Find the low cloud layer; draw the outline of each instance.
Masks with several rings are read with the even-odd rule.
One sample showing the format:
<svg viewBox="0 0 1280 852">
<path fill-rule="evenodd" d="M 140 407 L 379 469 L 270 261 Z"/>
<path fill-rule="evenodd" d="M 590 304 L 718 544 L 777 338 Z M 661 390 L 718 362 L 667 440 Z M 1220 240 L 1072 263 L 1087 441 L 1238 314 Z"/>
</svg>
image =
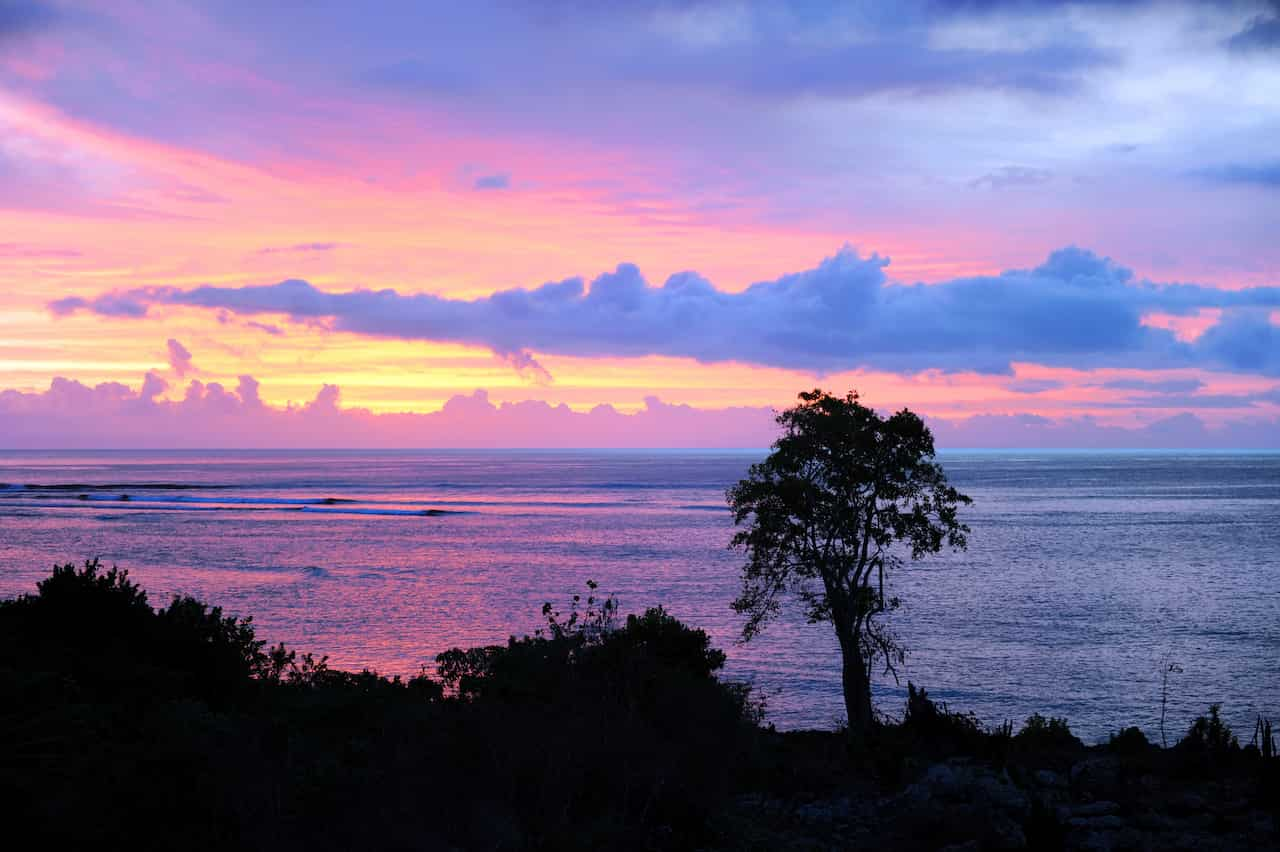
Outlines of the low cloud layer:
<svg viewBox="0 0 1280 852">
<path fill-rule="evenodd" d="M 463 343 L 485 347 L 524 369 L 544 373 L 534 354 L 615 357 L 658 355 L 692 358 L 702 362 L 738 362 L 826 373 L 850 369 L 1008 373 L 1015 361 L 1082 368 L 1116 366 L 1144 369 L 1196 367 L 1272 376 L 1280 374 L 1280 330 L 1269 317 L 1280 305 L 1280 285 L 1229 291 L 1195 284 L 1163 284 L 1142 280 L 1109 259 L 1075 247 L 1057 250 L 1039 267 L 925 285 L 896 284 L 884 273 L 889 260 L 846 248 L 813 268 L 753 285 L 739 293 L 722 292 L 694 271 L 673 275 L 661 286 L 650 286 L 635 266 L 626 263 L 589 283 L 577 278 L 465 300 L 385 289 L 326 292 L 297 278 L 263 286 L 152 287 L 113 292 L 91 300 L 73 296 L 49 303 L 55 316 L 87 311 L 110 317 L 141 318 L 156 306 L 201 308 L 241 315 L 283 315 L 296 322 L 323 323 L 335 331 L 386 338 Z M 1218 321 L 1194 341 L 1179 340 L 1172 331 L 1143 324 L 1149 314 L 1193 316 L 1205 308 L 1223 311 Z"/>
<path fill-rule="evenodd" d="M 629 415 L 604 404 L 584 413 L 538 401 L 494 404 L 484 391 L 452 397 L 440 411 L 427 414 L 376 413 L 342 406 L 340 388 L 325 384 L 309 403 L 282 408 L 264 404 L 255 378 L 241 375 L 234 390 L 216 382 L 190 381 L 179 399 L 163 399 L 169 385 L 159 376 L 149 372 L 138 390 L 117 382 L 92 386 L 57 377 L 45 392 L 0 391 L 0 449 L 209 448 L 458 448 L 531 447 L 562 448 L 620 447 L 764 448 L 777 436 L 772 410 L 764 407 L 709 409 L 669 404 L 650 396 L 641 410 Z M 940 448 L 988 447 L 1269 448 L 1280 446 L 1280 418 L 1260 417 L 1211 428 L 1192 414 L 1180 414 L 1135 430 L 1108 426 L 1088 417 L 1053 419 L 1032 415 L 982 415 L 954 420 L 928 418 Z"/>
<path fill-rule="evenodd" d="M 149 372 L 138 390 L 115 382 L 89 386 L 60 376 L 42 393 L 0 392 L 0 448 L 115 448 L 554 447 L 764 447 L 775 437 L 772 413 L 768 408 L 697 409 L 648 397 L 639 413 L 625 414 L 605 404 L 584 413 L 538 401 L 494 404 L 483 390 L 452 397 L 438 413 L 374 413 L 364 409 L 343 407 L 339 387 L 325 384 L 310 402 L 283 408 L 266 405 L 261 401 L 259 383 L 251 376 L 241 376 L 234 390 L 217 382 L 190 381 L 179 400 L 160 399 L 169 386 L 159 375 Z"/>
</svg>

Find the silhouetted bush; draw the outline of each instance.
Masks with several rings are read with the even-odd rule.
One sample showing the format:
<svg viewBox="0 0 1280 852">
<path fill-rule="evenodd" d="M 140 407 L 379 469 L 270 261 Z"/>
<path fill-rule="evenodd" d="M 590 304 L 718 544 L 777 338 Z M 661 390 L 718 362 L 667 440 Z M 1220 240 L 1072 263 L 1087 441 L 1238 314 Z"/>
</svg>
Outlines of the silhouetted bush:
<svg viewBox="0 0 1280 852">
<path fill-rule="evenodd" d="M 60 567 L 30 595 L 0 604 L 0 755 L 0 799 L 18 809 L 40 846 L 243 848 L 618 848 L 683 846 L 701 842 L 708 818 L 734 787 L 741 758 L 750 751 L 757 717 L 746 688 L 717 680 L 725 659 L 703 631 L 688 628 L 659 607 L 619 620 L 615 601 L 588 598 L 585 612 L 562 616 L 547 606 L 545 629 L 500 647 L 448 651 L 439 657 L 439 681 L 423 673 L 407 680 L 333 670 L 326 659 L 279 646 L 265 650 L 248 619 L 236 619 L 189 597 L 156 611 L 126 573 L 90 564 Z"/>
<path fill-rule="evenodd" d="M 532 636 L 510 639 L 506 645 L 450 650 L 437 657 L 439 679 L 474 715 L 495 720 L 486 735 L 495 747 L 494 773 L 526 782 L 531 813 L 575 813 L 635 824 L 653 822 L 683 833 L 697 830 L 708 805 L 729 791 L 733 766 L 758 718 L 747 689 L 716 679 L 725 655 L 711 646 L 707 633 L 685 626 L 659 607 L 617 623 L 614 599 L 597 600 L 593 593 L 580 614 L 581 597 L 575 597 L 568 616 L 544 606 L 546 626 Z M 548 769 L 575 779 L 573 787 L 547 782 Z M 529 740 L 541 742 L 534 761 L 526 761 Z M 556 755 L 550 768 L 542 752 Z"/>
<path fill-rule="evenodd" d="M 1130 726 L 1110 735 L 1108 743 L 1108 749 L 1118 754 L 1132 755 L 1145 753 L 1153 747 L 1141 729 L 1135 726 Z"/>
<path fill-rule="evenodd" d="M 616 624 L 616 601 L 611 598 L 598 601 L 594 596 L 587 597 L 585 613 L 578 613 L 579 595 L 573 598 L 573 609 L 566 620 L 548 605 L 542 610 L 548 624 L 533 636 L 511 637 L 506 645 L 451 649 L 437 656 L 438 675 L 444 687 L 466 701 L 554 701 L 581 699 L 584 693 L 609 700 L 628 713 L 659 714 L 663 708 L 683 715 L 716 706 L 731 720 L 753 721 L 754 707 L 741 687 L 719 681 L 716 676 L 726 660 L 723 652 L 712 647 L 705 631 L 687 627 L 659 606 L 627 617 L 621 625 Z"/>
<path fill-rule="evenodd" d="M 54 671 L 70 675 L 80 688 L 119 694 L 140 691 L 147 700 L 157 696 L 198 698 L 218 704 L 238 699 L 253 686 L 253 678 L 262 673 L 266 658 L 253 634 L 250 618 L 223 617 L 222 611 L 188 597 L 176 597 L 167 608 L 153 611 L 143 590 L 129 580 L 127 572 L 113 568 L 103 571 L 97 559 L 86 562 L 80 571 L 70 564 L 54 568 L 52 576 L 38 584 L 36 593 L 0 603 L 0 665 L 19 667 L 29 671 Z"/>
<path fill-rule="evenodd" d="M 986 734 L 983 727 L 974 714 L 952 712 L 946 704 L 933 701 L 923 688 L 917 690 L 914 684 L 909 681 L 907 698 L 902 723 L 903 731 L 922 738 L 935 741 L 970 742 Z"/>
<path fill-rule="evenodd" d="M 1082 748 L 1082 742 L 1072 734 L 1065 718 L 1045 717 L 1037 712 L 1027 719 L 1023 727 L 1014 738 L 1015 742 L 1024 747 L 1057 748 Z"/>
<path fill-rule="evenodd" d="M 1175 747 L 1187 752 L 1215 756 L 1239 751 L 1240 747 L 1236 737 L 1228 726 L 1220 717 L 1220 704 L 1210 705 L 1208 717 L 1203 715 L 1196 718 L 1190 727 L 1186 736 Z"/>
</svg>

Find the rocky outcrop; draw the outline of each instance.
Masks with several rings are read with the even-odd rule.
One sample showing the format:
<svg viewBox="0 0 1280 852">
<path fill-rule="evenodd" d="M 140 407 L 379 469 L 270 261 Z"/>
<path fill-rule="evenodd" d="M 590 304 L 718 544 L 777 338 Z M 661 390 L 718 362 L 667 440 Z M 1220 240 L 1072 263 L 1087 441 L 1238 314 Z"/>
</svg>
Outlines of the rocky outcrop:
<svg viewBox="0 0 1280 852">
<path fill-rule="evenodd" d="M 1178 770 L 1167 753 L 1156 760 L 1118 757 L 1100 748 L 1082 749 L 1078 759 L 1054 769 L 1023 765 L 994 765 L 960 757 L 927 765 L 899 790 L 886 792 L 867 787 L 833 795 L 754 795 L 738 799 L 722 848 L 805 850 L 868 849 L 938 849 L 949 850 L 1061 849 L 1073 852 L 1109 852 L 1123 850 L 1224 850 L 1280 848 L 1274 793 L 1247 772 L 1226 771 L 1194 773 Z"/>
</svg>

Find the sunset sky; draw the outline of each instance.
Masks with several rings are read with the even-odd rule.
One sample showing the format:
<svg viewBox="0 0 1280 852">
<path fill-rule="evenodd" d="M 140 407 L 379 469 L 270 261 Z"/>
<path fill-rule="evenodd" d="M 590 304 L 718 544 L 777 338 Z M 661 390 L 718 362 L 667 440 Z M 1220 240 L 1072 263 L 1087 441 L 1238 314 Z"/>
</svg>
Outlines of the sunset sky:
<svg viewBox="0 0 1280 852">
<path fill-rule="evenodd" d="M 940 443 L 952 446 L 1280 446 L 1280 3 L 982 2 L 863 3 L 569 2 L 376 3 L 235 3 L 0 1 L 0 447 L 154 445 L 758 445 L 769 440 L 768 412 L 807 387 L 856 388 L 877 408 L 913 407 L 935 421 Z"/>
</svg>

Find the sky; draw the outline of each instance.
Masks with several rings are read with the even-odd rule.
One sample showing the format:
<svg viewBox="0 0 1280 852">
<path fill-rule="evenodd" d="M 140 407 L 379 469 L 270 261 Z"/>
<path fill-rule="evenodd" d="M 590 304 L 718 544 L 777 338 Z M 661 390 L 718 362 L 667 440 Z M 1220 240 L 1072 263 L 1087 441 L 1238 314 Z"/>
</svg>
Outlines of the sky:
<svg viewBox="0 0 1280 852">
<path fill-rule="evenodd" d="M 1280 447 L 1280 2 L 700 2 L 335 2 L 211 3 L 0 0 L 0 446 L 765 446 L 773 436 L 772 414 L 806 388 L 857 389 L 873 407 L 923 413 L 943 446 Z"/>
</svg>

